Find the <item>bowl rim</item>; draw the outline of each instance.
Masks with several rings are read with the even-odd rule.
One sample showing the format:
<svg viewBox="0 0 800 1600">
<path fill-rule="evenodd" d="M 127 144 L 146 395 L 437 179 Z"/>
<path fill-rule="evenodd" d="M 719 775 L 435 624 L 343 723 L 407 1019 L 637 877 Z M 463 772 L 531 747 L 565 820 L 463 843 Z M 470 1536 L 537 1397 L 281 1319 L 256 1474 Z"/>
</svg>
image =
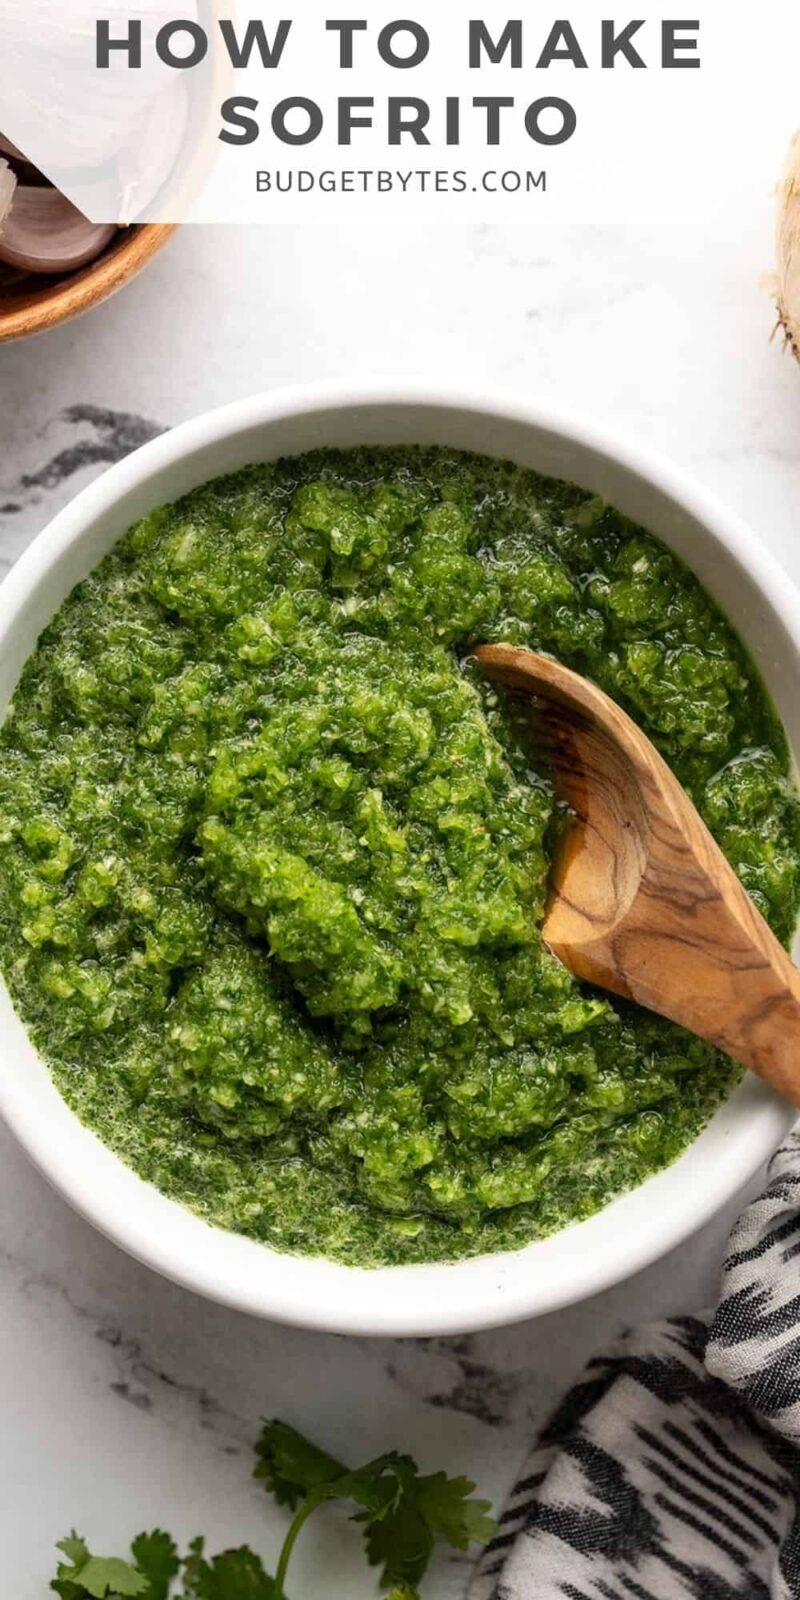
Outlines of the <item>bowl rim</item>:
<svg viewBox="0 0 800 1600">
<path fill-rule="evenodd" d="M 708 1126 L 720 1125 L 714 1161 L 698 1186 L 692 1159 L 698 1139 L 673 1164 L 583 1222 L 515 1251 L 458 1262 L 362 1269 L 320 1258 L 288 1256 L 210 1225 L 139 1178 L 70 1111 L 42 1066 L 50 1087 L 20 1085 L 0 1069 L 0 1113 L 37 1167 L 79 1213 L 133 1257 L 197 1294 L 252 1314 L 303 1327 L 365 1336 L 441 1336 L 511 1323 L 574 1304 L 627 1278 L 681 1243 L 741 1189 L 789 1130 L 797 1113 L 767 1087 L 748 1075 Z M 312 414 L 389 407 L 452 411 L 555 434 L 565 443 L 607 458 L 684 509 L 754 582 L 800 655 L 800 596 L 779 562 L 733 514 L 664 457 L 560 403 L 525 398 L 512 391 L 416 378 L 371 378 L 298 385 L 249 396 L 189 419 L 144 445 L 82 490 L 35 538 L 0 585 L 0 651 L 53 565 L 128 494 L 197 452 L 248 431 Z M 0 1028 L 26 1036 L 1 983 Z M 580 1259 L 578 1284 L 559 1262 L 559 1255 Z"/>
<path fill-rule="evenodd" d="M 52 276 L 31 274 L 25 296 L 4 300 L 0 292 L 0 344 L 13 342 L 60 326 L 98 306 L 134 279 L 177 231 L 178 223 L 135 223 L 126 227 L 122 225 L 99 256 L 75 272 Z"/>
</svg>

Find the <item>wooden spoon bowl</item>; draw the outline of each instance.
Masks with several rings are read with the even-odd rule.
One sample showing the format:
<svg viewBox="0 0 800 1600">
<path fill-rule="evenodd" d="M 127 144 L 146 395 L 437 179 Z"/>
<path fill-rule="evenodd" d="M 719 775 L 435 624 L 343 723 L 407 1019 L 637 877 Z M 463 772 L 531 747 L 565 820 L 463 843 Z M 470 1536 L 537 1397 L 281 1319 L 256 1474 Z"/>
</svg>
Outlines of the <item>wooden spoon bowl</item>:
<svg viewBox="0 0 800 1600">
<path fill-rule="evenodd" d="M 175 230 L 174 224 L 144 224 L 121 229 L 100 257 L 79 271 L 55 277 L 37 277 L 28 274 L 9 277 L 4 283 L 0 276 L 0 343 L 20 339 L 59 325 L 81 315 L 110 297 L 137 275 L 163 246 Z"/>
<path fill-rule="evenodd" d="M 795 1104 L 800 1105 L 800 974 L 754 905 L 675 776 L 642 730 L 595 684 L 550 659 L 505 644 L 479 647 L 474 654 L 484 673 L 533 709 L 551 756 L 555 782 L 574 814 L 551 874 L 551 896 L 542 931 L 550 950 L 576 975 L 676 1021 L 759 1074 Z"/>
</svg>

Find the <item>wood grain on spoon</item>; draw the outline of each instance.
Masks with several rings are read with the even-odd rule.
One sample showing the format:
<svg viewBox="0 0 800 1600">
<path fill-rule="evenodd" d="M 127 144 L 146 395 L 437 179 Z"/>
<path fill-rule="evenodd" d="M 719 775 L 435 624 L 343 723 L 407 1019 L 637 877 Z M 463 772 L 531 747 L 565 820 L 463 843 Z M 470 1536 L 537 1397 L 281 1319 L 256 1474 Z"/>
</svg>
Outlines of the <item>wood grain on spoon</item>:
<svg viewBox="0 0 800 1600">
<path fill-rule="evenodd" d="M 794 1103 L 800 1105 L 800 974 L 746 893 L 682 787 L 642 730 L 595 684 L 550 659 L 505 644 L 478 647 L 474 655 L 487 676 L 519 698 L 532 697 L 552 759 L 555 781 L 574 814 L 551 874 L 551 896 L 542 931 L 546 943 L 567 968 L 576 975 L 676 1021 L 753 1070 Z"/>
</svg>

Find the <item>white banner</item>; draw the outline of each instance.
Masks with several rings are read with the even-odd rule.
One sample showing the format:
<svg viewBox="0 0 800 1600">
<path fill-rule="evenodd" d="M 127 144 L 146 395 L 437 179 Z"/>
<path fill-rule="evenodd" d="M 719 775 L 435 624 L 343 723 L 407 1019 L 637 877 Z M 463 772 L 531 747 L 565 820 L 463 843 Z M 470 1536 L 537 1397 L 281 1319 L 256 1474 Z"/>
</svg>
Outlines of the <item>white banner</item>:
<svg viewBox="0 0 800 1600">
<path fill-rule="evenodd" d="M 799 117 L 800 8 L 791 0 L 679 0 L 642 0 L 629 13 L 598 5 L 597 0 L 564 0 L 558 11 L 526 6 L 522 19 L 500 0 L 446 0 L 343 6 L 330 0 L 277 0 L 275 6 L 190 0 L 0 0 L 0 131 L 94 221 L 278 222 L 283 221 L 702 221 L 747 193 L 768 190 Z"/>
</svg>

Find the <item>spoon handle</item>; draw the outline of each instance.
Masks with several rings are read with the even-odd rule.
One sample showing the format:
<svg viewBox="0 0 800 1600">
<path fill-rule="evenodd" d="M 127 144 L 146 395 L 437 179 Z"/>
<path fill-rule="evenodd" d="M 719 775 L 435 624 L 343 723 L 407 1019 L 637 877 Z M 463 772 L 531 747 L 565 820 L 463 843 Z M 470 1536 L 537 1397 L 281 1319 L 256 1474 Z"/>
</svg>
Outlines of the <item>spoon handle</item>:
<svg viewBox="0 0 800 1600">
<path fill-rule="evenodd" d="M 604 785 L 592 784 L 592 804 L 570 831 L 552 877 L 552 899 L 542 932 L 553 953 L 575 974 L 668 1017 L 706 1039 L 761 1076 L 787 1098 L 800 1107 L 800 973 L 763 919 L 677 781 L 661 761 L 646 774 L 639 773 L 639 787 L 647 802 L 648 825 L 645 835 L 630 826 L 631 794 L 619 789 L 607 764 Z M 583 886 L 579 904 L 575 899 L 575 882 Z"/>
</svg>

